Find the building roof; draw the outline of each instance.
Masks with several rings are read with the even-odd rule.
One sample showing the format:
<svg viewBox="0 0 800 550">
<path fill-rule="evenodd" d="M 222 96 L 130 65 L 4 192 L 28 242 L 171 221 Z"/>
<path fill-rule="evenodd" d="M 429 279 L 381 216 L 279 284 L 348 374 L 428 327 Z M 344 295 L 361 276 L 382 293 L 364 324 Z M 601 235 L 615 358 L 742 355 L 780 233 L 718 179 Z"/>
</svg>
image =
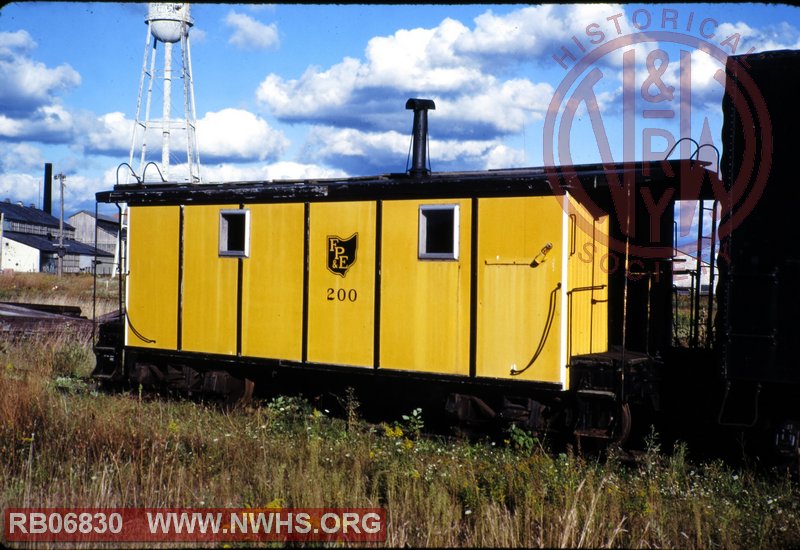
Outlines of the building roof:
<svg viewBox="0 0 800 550">
<path fill-rule="evenodd" d="M 77 212 L 70 216 L 70 218 L 82 213 L 94 218 L 95 217 L 101 221 L 113 222 L 111 223 L 118 224 L 118 217 L 101 214 L 97 214 L 99 215 L 95 216 L 95 213 L 85 209 Z"/>
<path fill-rule="evenodd" d="M 8 231 L 3 231 L 3 237 L 39 250 L 48 253 L 57 253 L 58 240 L 50 240 L 47 236 Z M 87 244 L 70 239 L 64 239 L 64 245 L 67 254 L 86 255 L 95 255 L 105 257 L 110 257 L 114 255 Z"/>
<path fill-rule="evenodd" d="M 116 234 L 119 228 L 119 225 L 117 221 L 110 221 L 102 219 L 97 219 L 96 223 L 98 227 L 105 230 L 110 233 Z"/>
<path fill-rule="evenodd" d="M 2 212 L 7 220 L 16 222 L 49 227 L 59 228 L 59 219 L 34 207 L 28 207 L 18 204 L 7 202 L 0 202 L 0 212 Z M 64 228 L 68 230 L 74 230 L 74 227 L 64 222 Z"/>
</svg>

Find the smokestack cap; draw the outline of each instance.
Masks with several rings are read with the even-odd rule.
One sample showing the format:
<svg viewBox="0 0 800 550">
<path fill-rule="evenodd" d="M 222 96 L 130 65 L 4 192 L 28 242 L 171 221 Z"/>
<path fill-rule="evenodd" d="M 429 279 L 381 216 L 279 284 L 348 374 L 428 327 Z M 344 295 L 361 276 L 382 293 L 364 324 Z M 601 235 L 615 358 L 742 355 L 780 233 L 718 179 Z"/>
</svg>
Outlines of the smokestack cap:
<svg viewBox="0 0 800 550">
<path fill-rule="evenodd" d="M 435 110 L 435 104 L 433 100 L 427 99 L 409 98 L 406 104 L 406 109 L 421 110 Z"/>
</svg>

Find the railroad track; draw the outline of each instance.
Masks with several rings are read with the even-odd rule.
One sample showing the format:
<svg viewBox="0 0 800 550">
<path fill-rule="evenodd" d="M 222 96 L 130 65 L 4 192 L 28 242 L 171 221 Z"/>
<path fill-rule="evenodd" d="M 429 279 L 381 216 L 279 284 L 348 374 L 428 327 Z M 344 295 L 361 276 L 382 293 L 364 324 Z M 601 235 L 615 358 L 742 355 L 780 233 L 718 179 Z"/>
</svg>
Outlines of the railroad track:
<svg viewBox="0 0 800 550">
<path fill-rule="evenodd" d="M 89 338 L 92 332 L 93 322 L 82 315 L 81 307 L 74 306 L 4 302 L 0 302 L 0 339 L 7 340 L 39 336 L 56 332 L 70 334 L 78 337 Z"/>
</svg>

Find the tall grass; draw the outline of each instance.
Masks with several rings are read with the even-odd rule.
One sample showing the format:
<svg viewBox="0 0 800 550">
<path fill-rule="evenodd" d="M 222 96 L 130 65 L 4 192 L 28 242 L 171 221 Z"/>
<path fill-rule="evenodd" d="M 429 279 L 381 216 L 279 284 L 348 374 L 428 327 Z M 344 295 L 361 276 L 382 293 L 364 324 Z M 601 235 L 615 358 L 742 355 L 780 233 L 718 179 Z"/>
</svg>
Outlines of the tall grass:
<svg viewBox="0 0 800 550">
<path fill-rule="evenodd" d="M 91 318 L 92 312 L 93 295 L 95 294 L 93 277 L 88 274 L 66 274 L 61 277 L 53 274 L 41 273 L 12 273 L 0 273 L 0 301 L 20 303 L 30 303 L 77 306 L 81 308 L 83 316 Z M 97 316 L 116 310 L 118 306 L 118 278 L 98 277 L 96 290 L 97 304 L 96 312 Z"/>
<path fill-rule="evenodd" d="M 310 507 L 381 506 L 388 510 L 388 546 L 634 547 L 639 548 L 785 547 L 800 544 L 800 494 L 788 479 L 757 477 L 754 473 L 734 470 L 719 462 L 693 463 L 683 446 L 663 454 L 654 436 L 639 461 L 625 465 L 615 453 L 602 459 L 583 458 L 567 453 L 551 454 L 541 442 L 525 443 L 518 435 L 504 443 L 472 442 L 416 435 L 424 412 L 379 425 L 363 423 L 353 406 L 350 417 L 337 418 L 299 398 L 278 397 L 254 406 L 225 411 L 212 404 L 178 400 L 149 399 L 136 393 L 110 395 L 95 392 L 85 377 L 91 367 L 89 356 L 81 357 L 71 342 L 56 337 L 51 341 L 12 345 L 0 354 L 0 506 L 195 507 Z M 63 357 L 71 357 L 70 376 L 65 376 Z"/>
<path fill-rule="evenodd" d="M 674 294 L 673 297 L 676 306 L 673 312 L 673 343 L 678 346 L 685 347 L 693 345 L 690 336 L 694 330 L 694 319 L 692 313 L 691 294 Z M 696 339 L 699 344 L 704 346 L 708 337 L 708 295 L 701 295 L 699 298 L 699 305 L 697 313 L 697 330 Z M 716 294 L 713 298 L 712 311 L 715 316 L 717 309 Z"/>
<path fill-rule="evenodd" d="M 245 408 L 225 410 L 213 404 L 175 399 L 153 399 L 136 391 L 116 394 L 97 393 L 88 378 L 92 365 L 89 343 L 61 334 L 44 339 L 9 342 L 0 347 L 0 508 L 15 506 L 166 507 L 385 507 L 388 519 L 386 546 L 706 548 L 766 548 L 800 546 L 800 491 L 789 479 L 733 469 L 720 462 L 696 463 L 682 444 L 664 453 L 655 434 L 650 434 L 645 452 L 633 462 L 614 452 L 600 459 L 549 450 L 547 444 L 518 429 L 509 433 L 506 441 L 471 441 L 422 435 L 427 412 L 418 410 L 377 425 L 361 421 L 356 395 L 341 395 L 346 413 L 340 417 L 318 409 L 302 398 L 278 396 Z"/>
</svg>

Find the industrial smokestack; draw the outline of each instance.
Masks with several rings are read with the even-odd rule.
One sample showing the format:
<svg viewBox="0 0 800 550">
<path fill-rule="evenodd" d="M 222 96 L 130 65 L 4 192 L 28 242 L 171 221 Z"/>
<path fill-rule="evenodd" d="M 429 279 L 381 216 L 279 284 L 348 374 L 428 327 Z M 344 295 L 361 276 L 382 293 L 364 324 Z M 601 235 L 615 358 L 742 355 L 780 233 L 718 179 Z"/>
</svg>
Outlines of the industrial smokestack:
<svg viewBox="0 0 800 550">
<path fill-rule="evenodd" d="M 45 163 L 44 168 L 44 184 L 43 201 L 42 210 L 47 214 L 52 214 L 52 163 Z"/>
<path fill-rule="evenodd" d="M 427 139 L 428 135 L 427 112 L 430 108 L 435 110 L 434 100 L 410 98 L 406 104 L 406 109 L 414 109 L 414 116 L 412 134 L 412 166 L 409 171 L 410 175 L 418 177 L 428 175 L 430 171 L 427 166 Z"/>
</svg>

